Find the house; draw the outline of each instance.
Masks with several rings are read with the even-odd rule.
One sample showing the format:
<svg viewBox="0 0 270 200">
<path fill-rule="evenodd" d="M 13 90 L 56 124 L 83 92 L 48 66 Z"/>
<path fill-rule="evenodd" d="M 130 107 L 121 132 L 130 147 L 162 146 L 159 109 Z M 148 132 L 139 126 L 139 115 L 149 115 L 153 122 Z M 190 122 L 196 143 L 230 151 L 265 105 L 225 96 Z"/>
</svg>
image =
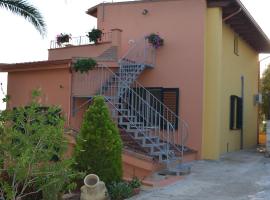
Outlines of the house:
<svg viewBox="0 0 270 200">
<path fill-rule="evenodd" d="M 1 71 L 8 72 L 8 93 L 11 97 L 8 107 L 24 106 L 29 100 L 31 90 L 41 88 L 44 94 L 42 98 L 43 103 L 48 104 L 61 105 L 67 121 L 66 126 L 75 130 L 79 129 L 83 114 L 95 94 L 102 94 L 106 99 L 116 122 L 121 130 L 123 139 L 127 141 L 123 159 L 125 171 L 125 176 L 147 176 L 165 164 L 173 172 L 179 172 L 174 163 L 199 159 L 217 159 L 224 153 L 252 147 L 257 144 L 258 128 L 258 107 L 253 97 L 258 94 L 259 78 L 259 68 L 258 53 L 270 53 L 270 44 L 268 39 L 249 13 L 239 0 L 144 0 L 138 1 L 107 3 L 100 4 L 87 10 L 87 14 L 97 18 L 97 26 L 103 33 L 98 45 L 90 44 L 84 36 L 73 38 L 67 46 L 59 46 L 56 41 L 52 41 L 48 54 L 48 60 L 38 62 L 9 64 L 0 66 Z M 86 74 L 77 73 L 72 70 L 72 66 L 77 58 L 88 57 L 94 58 L 99 62 L 98 67 Z M 164 46 L 155 50 L 144 37 L 152 33 L 156 33 L 164 39 Z"/>
</svg>

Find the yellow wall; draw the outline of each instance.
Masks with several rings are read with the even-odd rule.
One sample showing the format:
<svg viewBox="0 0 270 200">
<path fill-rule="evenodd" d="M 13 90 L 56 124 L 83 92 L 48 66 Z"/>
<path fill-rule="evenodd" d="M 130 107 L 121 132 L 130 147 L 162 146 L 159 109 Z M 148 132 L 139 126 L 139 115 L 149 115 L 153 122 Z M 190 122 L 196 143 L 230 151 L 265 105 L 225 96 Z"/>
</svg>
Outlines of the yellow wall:
<svg viewBox="0 0 270 200">
<path fill-rule="evenodd" d="M 258 53 L 253 50 L 249 45 L 240 38 L 238 44 L 239 56 L 234 54 L 234 31 L 228 26 L 223 23 L 222 60 L 221 92 L 221 111 L 220 150 L 221 153 L 225 153 L 228 151 L 240 150 L 240 130 L 235 131 L 229 130 L 230 108 L 230 95 L 234 95 L 241 96 L 241 76 L 244 76 L 244 109 L 243 120 L 244 148 L 248 148 L 256 145 L 257 141 L 257 118 L 258 116 L 257 107 L 254 103 L 254 95 L 258 93 Z"/>
<path fill-rule="evenodd" d="M 202 157 L 206 159 L 218 159 L 220 147 L 219 143 L 220 139 L 220 134 L 217 133 L 220 131 L 220 117 L 221 107 L 220 103 L 221 89 L 220 77 L 221 79 L 222 55 L 222 12 L 220 8 L 212 8 L 208 9 L 206 17 L 207 24 L 205 37 L 205 60 L 204 83 L 204 102 L 203 125 L 203 132 L 202 153 Z"/>
<path fill-rule="evenodd" d="M 205 43 L 205 60 L 204 83 L 204 104 L 203 127 L 202 158 L 207 159 L 218 159 L 221 154 L 230 151 L 240 150 L 240 131 L 232 131 L 229 129 L 230 111 L 230 95 L 234 95 L 241 96 L 241 76 L 245 76 L 244 119 L 244 148 L 251 147 L 257 143 L 257 108 L 254 104 L 254 96 L 258 91 L 258 53 L 256 52 L 242 40 L 239 37 L 239 56 L 234 54 L 234 32 L 226 25 L 222 21 L 222 10 L 219 8 L 208 8 L 206 18 L 207 25 Z"/>
</svg>

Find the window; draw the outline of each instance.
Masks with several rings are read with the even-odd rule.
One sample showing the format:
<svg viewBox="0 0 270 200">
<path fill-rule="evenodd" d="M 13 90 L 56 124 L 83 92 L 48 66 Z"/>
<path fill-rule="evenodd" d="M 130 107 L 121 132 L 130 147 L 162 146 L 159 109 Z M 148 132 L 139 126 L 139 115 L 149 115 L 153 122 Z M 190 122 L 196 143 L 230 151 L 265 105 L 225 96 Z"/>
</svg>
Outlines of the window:
<svg viewBox="0 0 270 200">
<path fill-rule="evenodd" d="M 239 37 L 236 33 L 234 36 L 234 54 L 238 56 L 239 56 L 239 47 L 238 43 Z"/>
<path fill-rule="evenodd" d="M 231 130 L 235 130 L 242 129 L 242 98 L 239 97 L 235 95 L 231 95 L 230 100 L 230 128 Z"/>
<path fill-rule="evenodd" d="M 179 98 L 179 89 L 177 88 L 164 88 L 163 91 L 163 103 L 172 111 L 177 115 L 178 115 L 179 105 L 178 106 Z M 178 122 L 175 116 L 171 115 L 166 116 L 164 117 L 173 124 L 176 129 L 178 126 Z"/>
<path fill-rule="evenodd" d="M 141 88 L 136 88 L 135 90 L 137 94 L 147 100 L 150 104 L 153 107 L 167 120 L 171 122 L 173 126 L 177 129 L 178 125 L 178 122 L 175 116 L 166 112 L 161 105 L 162 102 L 164 104 L 172 111 L 177 115 L 178 115 L 179 101 L 179 89 L 177 88 L 146 88 L 154 97 L 158 99 L 161 103 L 158 103 L 153 97 L 147 97 L 144 90 L 139 89 Z M 146 108 L 141 107 L 143 106 L 137 105 L 136 108 L 142 110 L 139 112 L 147 112 Z M 155 116 L 149 116 L 149 118 L 154 124 L 156 119 Z M 131 101 L 135 102 L 137 97 L 130 97 L 130 101 Z M 161 120 L 160 125 L 161 127 L 165 127 L 166 125 Z"/>
</svg>

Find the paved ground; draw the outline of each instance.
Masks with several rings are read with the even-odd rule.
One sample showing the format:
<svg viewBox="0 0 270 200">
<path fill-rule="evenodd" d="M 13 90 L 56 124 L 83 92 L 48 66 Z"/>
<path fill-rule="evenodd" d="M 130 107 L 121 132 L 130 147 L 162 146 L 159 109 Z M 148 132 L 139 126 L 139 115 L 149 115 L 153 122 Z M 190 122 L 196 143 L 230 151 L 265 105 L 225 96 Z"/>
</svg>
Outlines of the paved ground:
<svg viewBox="0 0 270 200">
<path fill-rule="evenodd" d="M 264 155 L 251 150 L 249 151 L 245 151 L 227 154 L 228 155 L 222 157 L 220 161 L 199 161 L 193 162 L 192 173 L 184 178 L 186 179 L 177 182 L 176 184 L 161 188 L 143 191 L 140 195 L 132 198 L 132 200 L 270 200 L 270 158 L 264 158 Z"/>
</svg>

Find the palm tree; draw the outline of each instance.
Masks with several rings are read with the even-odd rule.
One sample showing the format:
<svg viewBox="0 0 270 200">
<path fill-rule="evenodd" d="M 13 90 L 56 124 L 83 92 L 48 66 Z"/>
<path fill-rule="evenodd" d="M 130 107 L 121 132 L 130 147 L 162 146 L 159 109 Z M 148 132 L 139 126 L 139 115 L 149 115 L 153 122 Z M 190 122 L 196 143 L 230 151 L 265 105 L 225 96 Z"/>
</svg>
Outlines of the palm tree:
<svg viewBox="0 0 270 200">
<path fill-rule="evenodd" d="M 0 8 L 4 8 L 12 12 L 13 13 L 23 17 L 31 23 L 43 37 L 44 36 L 46 35 L 46 25 L 41 14 L 40 13 L 37 8 L 30 4 L 25 0 L 0 0 Z"/>
</svg>

